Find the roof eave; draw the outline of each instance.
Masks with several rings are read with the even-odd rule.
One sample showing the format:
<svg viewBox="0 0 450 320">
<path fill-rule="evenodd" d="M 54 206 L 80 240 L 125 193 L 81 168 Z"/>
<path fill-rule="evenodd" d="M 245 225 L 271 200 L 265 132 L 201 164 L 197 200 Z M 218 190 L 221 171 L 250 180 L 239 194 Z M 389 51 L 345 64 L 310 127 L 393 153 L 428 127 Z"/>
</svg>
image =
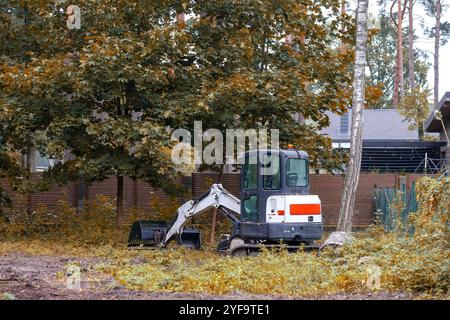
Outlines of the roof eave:
<svg viewBox="0 0 450 320">
<path fill-rule="evenodd" d="M 439 121 L 435 119 L 435 112 L 437 111 L 441 111 L 445 107 L 449 107 L 450 109 L 450 91 L 447 91 L 443 96 L 436 107 L 432 111 L 430 115 L 426 121 L 425 122 L 424 127 L 426 132 L 440 132 L 441 128 L 440 127 L 440 123 Z"/>
</svg>

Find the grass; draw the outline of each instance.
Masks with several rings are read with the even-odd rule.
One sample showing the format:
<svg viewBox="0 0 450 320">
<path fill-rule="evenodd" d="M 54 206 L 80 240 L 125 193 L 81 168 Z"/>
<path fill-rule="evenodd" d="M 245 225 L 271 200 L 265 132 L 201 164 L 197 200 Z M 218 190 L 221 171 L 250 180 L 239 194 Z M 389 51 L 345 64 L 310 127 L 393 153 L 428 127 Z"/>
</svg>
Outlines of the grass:
<svg viewBox="0 0 450 320">
<path fill-rule="evenodd" d="M 431 243 L 426 248 L 416 245 L 413 238 L 404 238 L 390 233 L 386 233 L 376 226 L 368 230 L 356 234 L 354 242 L 335 250 L 329 250 L 320 255 L 314 253 L 300 252 L 294 253 L 265 251 L 259 257 L 233 258 L 219 255 L 211 249 L 200 251 L 193 251 L 178 247 L 162 250 L 128 250 L 123 246 L 115 246 L 107 245 L 97 246 L 62 244 L 39 240 L 6 242 L 0 243 L 0 255 L 15 252 L 34 255 L 49 255 L 99 259 L 95 270 L 113 276 L 117 282 L 129 289 L 150 292 L 179 292 L 221 294 L 265 294 L 291 296 L 312 296 L 339 293 L 364 293 L 381 290 L 395 292 L 399 291 L 433 296 L 440 298 L 448 298 L 448 288 L 450 284 L 449 262 L 448 260 L 449 250 Z M 374 288 L 369 285 L 372 267 L 378 267 L 380 271 L 380 286 Z"/>
<path fill-rule="evenodd" d="M 6 292 L 2 294 L 0 294 L 0 300 L 16 300 L 16 298 L 13 294 Z"/>
<path fill-rule="evenodd" d="M 122 241 L 118 241 L 116 230 L 111 229 L 106 222 L 110 220 L 112 206 L 77 216 L 71 220 L 70 212 L 62 214 L 61 219 L 67 223 L 68 229 L 47 230 L 41 234 L 40 218 L 25 230 L 12 229 L 9 237 L 0 242 L 0 255 L 16 252 L 34 255 L 46 255 L 99 258 L 95 270 L 114 277 L 117 282 L 129 289 L 150 292 L 178 292 L 224 294 L 263 294 L 291 296 L 313 296 L 338 293 L 365 293 L 378 290 L 419 294 L 424 297 L 442 298 L 447 299 L 450 285 L 450 256 L 448 220 L 450 207 L 450 178 L 439 182 L 428 178 L 420 182 L 417 188 L 421 204 L 418 213 L 411 215 L 410 223 L 415 229 L 414 235 L 405 232 L 400 224 L 394 232 L 385 232 L 380 226 L 373 226 L 361 232 L 355 233 L 354 241 L 335 250 L 329 249 L 320 254 L 301 252 L 294 253 L 265 251 L 257 257 L 235 258 L 220 256 L 210 247 L 202 251 L 190 251 L 179 247 L 153 251 L 127 250 Z M 17 232 L 25 232 L 26 238 L 16 236 Z M 3 230 L 9 231 L 9 225 L 3 224 Z"/>
</svg>

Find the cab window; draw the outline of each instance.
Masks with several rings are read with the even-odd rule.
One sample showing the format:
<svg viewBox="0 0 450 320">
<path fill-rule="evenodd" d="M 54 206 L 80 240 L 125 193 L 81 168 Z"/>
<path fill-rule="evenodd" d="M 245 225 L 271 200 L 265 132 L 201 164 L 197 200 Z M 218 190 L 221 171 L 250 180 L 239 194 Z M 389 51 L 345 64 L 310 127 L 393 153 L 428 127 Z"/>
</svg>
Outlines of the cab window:
<svg viewBox="0 0 450 320">
<path fill-rule="evenodd" d="M 257 158 L 256 156 L 247 157 L 244 165 L 244 178 L 243 189 L 246 190 L 253 190 L 257 189 Z"/>
<path fill-rule="evenodd" d="M 279 190 L 281 186 L 280 158 L 278 154 L 273 154 L 267 153 L 263 155 L 261 163 L 261 174 L 263 181 L 263 188 L 269 190 Z"/>
<path fill-rule="evenodd" d="M 243 206 L 242 219 L 245 221 L 257 221 L 258 217 L 257 199 L 257 195 L 251 195 L 251 196 L 243 200 Z"/>
<path fill-rule="evenodd" d="M 306 187 L 308 184 L 308 163 L 306 159 L 301 159 L 295 158 L 297 159 L 288 159 L 286 165 L 286 182 L 287 186 L 294 187 Z"/>
</svg>

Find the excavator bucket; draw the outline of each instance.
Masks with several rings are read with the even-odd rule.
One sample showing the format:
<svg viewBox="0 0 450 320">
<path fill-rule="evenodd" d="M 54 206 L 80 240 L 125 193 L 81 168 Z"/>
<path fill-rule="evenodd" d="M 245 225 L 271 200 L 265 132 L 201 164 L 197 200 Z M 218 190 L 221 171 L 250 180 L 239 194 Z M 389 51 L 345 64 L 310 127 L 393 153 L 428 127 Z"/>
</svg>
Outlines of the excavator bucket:
<svg viewBox="0 0 450 320">
<path fill-rule="evenodd" d="M 179 245 L 192 249 L 199 250 L 201 249 L 201 235 L 198 229 L 184 229 L 181 233 L 178 238 L 178 241 Z"/>
<path fill-rule="evenodd" d="M 133 223 L 128 240 L 128 247 L 132 248 L 135 247 L 147 247 L 145 248 L 159 247 L 163 242 L 169 227 L 166 221 L 138 221 Z M 190 228 L 185 228 L 178 237 L 178 244 L 191 249 L 199 250 L 201 247 L 201 236 L 198 230 Z"/>
<path fill-rule="evenodd" d="M 128 247 L 155 247 L 160 245 L 164 239 L 165 236 L 168 229 L 168 224 L 164 221 L 138 221 L 133 224 L 130 233 L 128 243 Z"/>
</svg>

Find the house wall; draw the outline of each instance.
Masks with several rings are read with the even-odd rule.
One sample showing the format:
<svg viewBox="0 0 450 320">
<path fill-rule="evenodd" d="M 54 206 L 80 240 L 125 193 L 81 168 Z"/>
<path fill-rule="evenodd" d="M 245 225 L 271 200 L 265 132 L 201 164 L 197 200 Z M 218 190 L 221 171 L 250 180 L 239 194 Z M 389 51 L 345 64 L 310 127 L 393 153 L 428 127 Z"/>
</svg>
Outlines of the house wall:
<svg viewBox="0 0 450 320">
<path fill-rule="evenodd" d="M 418 130 L 410 130 L 408 121 L 395 109 L 364 109 L 363 140 L 418 140 Z M 321 130 L 321 134 L 327 135 L 329 137 L 334 141 L 343 140 L 350 141 L 350 132 L 344 133 L 341 132 L 341 116 L 331 112 L 326 112 L 326 114 L 329 118 L 330 122 L 329 126 Z M 350 131 L 351 123 L 351 111 L 349 111 L 348 123 Z"/>
</svg>

